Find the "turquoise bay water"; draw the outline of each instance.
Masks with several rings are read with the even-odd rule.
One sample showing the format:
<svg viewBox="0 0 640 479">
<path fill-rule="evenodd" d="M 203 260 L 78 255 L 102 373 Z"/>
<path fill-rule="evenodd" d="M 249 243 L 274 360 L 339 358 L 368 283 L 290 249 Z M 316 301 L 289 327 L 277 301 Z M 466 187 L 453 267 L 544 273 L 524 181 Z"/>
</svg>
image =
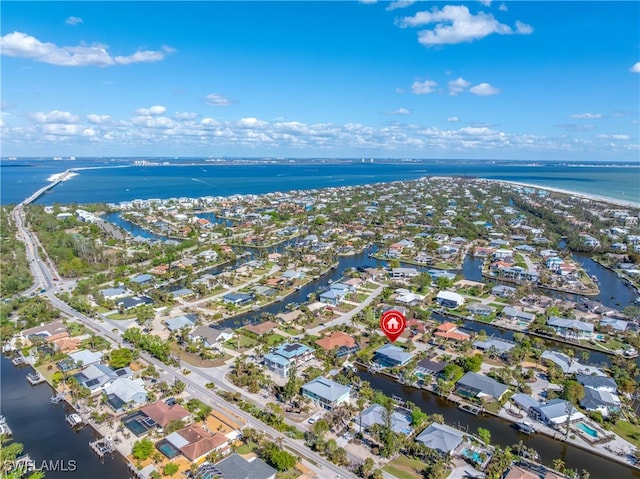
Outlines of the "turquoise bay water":
<svg viewBox="0 0 640 479">
<path fill-rule="evenodd" d="M 225 196 L 235 194 L 260 194 L 275 191 L 285 191 L 416 179 L 427 176 L 453 176 L 476 177 L 525 183 L 640 203 L 640 166 L 629 164 L 615 166 L 600 164 L 581 165 L 566 163 L 520 164 L 513 162 L 473 161 L 448 161 L 426 160 L 418 162 L 337 163 L 255 164 L 225 165 L 206 163 L 200 159 L 198 164 L 187 164 L 178 160 L 172 162 L 171 166 L 113 168 L 112 166 L 131 165 L 131 160 L 84 160 L 61 162 L 29 160 L 0 161 L 1 204 L 18 202 L 45 184 L 50 176 L 72 167 L 99 167 L 80 171 L 77 176 L 59 185 L 38 201 L 45 204 L 60 203 L 116 202 L 142 198 L 156 198 L 214 196 Z"/>
</svg>

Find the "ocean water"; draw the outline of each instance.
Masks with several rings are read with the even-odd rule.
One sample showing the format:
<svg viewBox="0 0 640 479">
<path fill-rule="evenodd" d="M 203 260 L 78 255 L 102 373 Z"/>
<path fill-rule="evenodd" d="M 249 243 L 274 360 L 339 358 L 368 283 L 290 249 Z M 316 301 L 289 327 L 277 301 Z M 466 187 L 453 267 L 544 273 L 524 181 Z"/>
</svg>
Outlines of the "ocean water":
<svg viewBox="0 0 640 479">
<path fill-rule="evenodd" d="M 0 200 L 2 204 L 17 203 L 45 184 L 51 175 L 72 168 L 93 168 L 77 171 L 78 175 L 61 184 L 37 201 L 44 204 L 65 203 L 117 202 L 135 199 L 180 197 L 221 196 L 236 194 L 260 194 L 270 192 L 352 185 L 416 179 L 427 176 L 467 176 L 526 183 L 640 203 L 640 165 L 626 164 L 526 163 L 490 161 L 448 161 L 428 160 L 412 162 L 381 162 L 367 163 L 355 162 L 276 164 L 211 164 L 199 159 L 199 164 L 182 161 L 171 161 L 172 165 L 148 167 L 131 166 L 131 160 L 97 160 L 60 161 L 24 160 L 0 162 Z"/>
</svg>

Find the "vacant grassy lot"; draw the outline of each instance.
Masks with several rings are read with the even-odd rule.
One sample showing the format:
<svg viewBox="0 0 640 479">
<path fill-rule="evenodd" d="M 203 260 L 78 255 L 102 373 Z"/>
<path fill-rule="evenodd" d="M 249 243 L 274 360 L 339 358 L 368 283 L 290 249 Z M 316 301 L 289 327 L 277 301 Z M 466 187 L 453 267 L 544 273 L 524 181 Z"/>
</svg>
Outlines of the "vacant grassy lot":
<svg viewBox="0 0 640 479">
<path fill-rule="evenodd" d="M 409 458 L 405 456 L 399 456 L 399 457 L 390 462 L 385 467 L 384 465 L 383 470 L 391 474 L 399 479 L 421 479 L 422 477 L 421 471 L 425 468 L 425 464 L 420 461 Z"/>
</svg>

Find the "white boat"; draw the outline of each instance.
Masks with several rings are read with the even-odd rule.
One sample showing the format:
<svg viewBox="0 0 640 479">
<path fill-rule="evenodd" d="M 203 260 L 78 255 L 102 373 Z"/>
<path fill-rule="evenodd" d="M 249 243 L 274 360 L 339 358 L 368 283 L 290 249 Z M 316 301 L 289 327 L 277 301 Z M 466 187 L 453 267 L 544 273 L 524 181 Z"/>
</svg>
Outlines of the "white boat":
<svg viewBox="0 0 640 479">
<path fill-rule="evenodd" d="M 5 419 L 4 416 L 0 415 L 0 435 L 11 436 L 12 432 Z"/>
<path fill-rule="evenodd" d="M 517 426 L 520 431 L 526 434 L 531 434 L 537 432 L 534 425 L 531 423 L 524 421 L 525 422 L 520 422 L 516 423 Z"/>
<path fill-rule="evenodd" d="M 68 415 L 65 418 L 67 422 L 71 427 L 75 427 L 83 424 L 83 420 L 81 416 L 79 414 L 75 413 L 72 413 Z"/>
</svg>

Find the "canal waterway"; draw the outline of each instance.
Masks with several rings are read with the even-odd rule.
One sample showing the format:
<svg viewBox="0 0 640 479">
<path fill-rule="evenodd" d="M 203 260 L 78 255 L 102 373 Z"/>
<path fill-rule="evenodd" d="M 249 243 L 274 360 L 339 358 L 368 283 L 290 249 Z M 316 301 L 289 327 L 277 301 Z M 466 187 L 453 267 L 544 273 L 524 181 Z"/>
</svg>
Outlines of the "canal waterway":
<svg viewBox="0 0 640 479">
<path fill-rule="evenodd" d="M 525 446 L 535 449 L 539 453 L 541 462 L 550 467 L 554 459 L 560 458 L 566 463 L 567 467 L 580 471 L 584 469 L 588 470 L 593 478 L 640 479 L 640 471 L 635 470 L 618 463 L 568 444 L 560 442 L 541 434 L 527 435 L 518 431 L 513 423 L 490 415 L 478 416 L 462 411 L 453 403 L 428 391 L 402 385 L 383 375 L 370 373 L 363 370 L 358 370 L 357 374 L 361 379 L 369 382 L 373 389 L 381 391 L 390 397 L 395 396 L 413 403 L 428 414 L 441 414 L 444 418 L 446 424 L 453 425 L 472 433 L 477 433 L 477 427 L 487 428 L 491 433 L 491 443 L 502 446 L 511 446 L 517 444 L 521 440 Z"/>
<path fill-rule="evenodd" d="M 50 403 L 50 399 L 54 391 L 47 382 L 31 387 L 25 376 L 34 370 L 29 366 L 15 367 L 9 359 L 2 357 L 0 361 L 1 383 L 0 389 L 1 411 L 12 431 L 14 441 L 24 444 L 24 453 L 28 454 L 38 468 L 46 461 L 48 467 L 44 470 L 46 479 L 67 479 L 71 477 L 99 479 L 126 479 L 130 477 L 125 460 L 118 453 L 100 460 L 90 449 L 89 443 L 100 436 L 90 427 L 85 427 L 76 432 L 65 422 L 65 415 L 74 411 L 63 401 L 56 405 Z"/>
</svg>

